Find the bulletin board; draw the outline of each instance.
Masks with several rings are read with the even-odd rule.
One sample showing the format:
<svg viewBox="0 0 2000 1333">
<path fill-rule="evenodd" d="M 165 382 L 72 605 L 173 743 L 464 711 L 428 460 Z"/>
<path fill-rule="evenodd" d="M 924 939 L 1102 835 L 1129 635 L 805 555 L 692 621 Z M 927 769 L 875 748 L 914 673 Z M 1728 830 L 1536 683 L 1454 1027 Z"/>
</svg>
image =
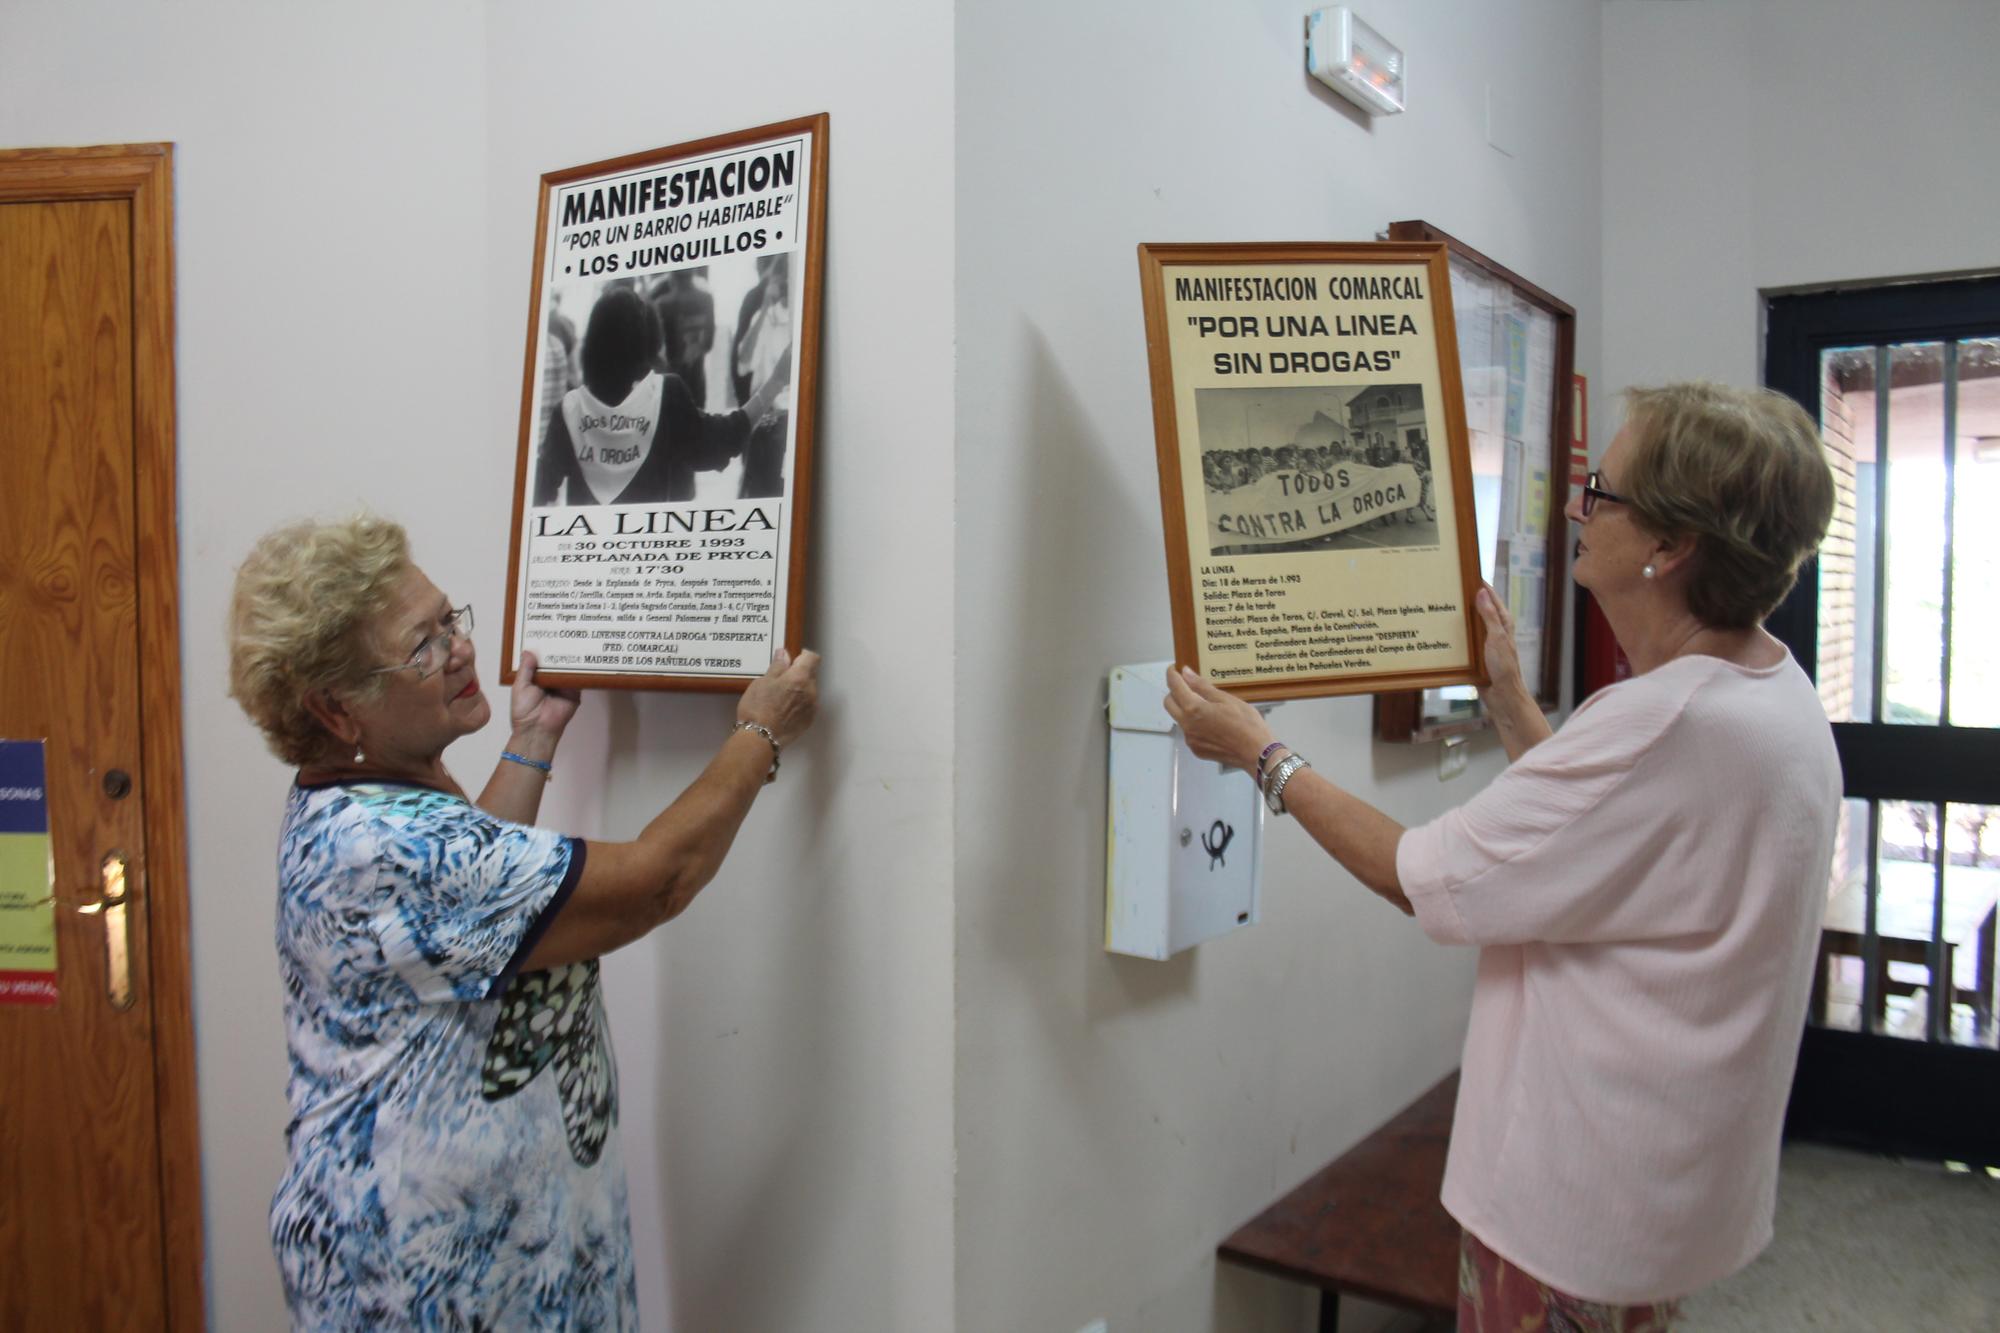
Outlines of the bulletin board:
<svg viewBox="0 0 2000 1333">
<path fill-rule="evenodd" d="M 1565 517 L 1572 432 L 1575 313 L 1573 307 L 1456 238 L 1424 221 L 1402 221 L 1388 228 L 1391 241 L 1439 242 L 1446 246 L 1470 451 L 1479 564 L 1513 613 L 1523 676 L 1545 711 L 1559 707 L 1569 537 Z M 1377 693 L 1377 737 L 1395 741 L 1427 740 L 1478 731 L 1490 725 L 1473 687 L 1464 685 Z"/>
</svg>

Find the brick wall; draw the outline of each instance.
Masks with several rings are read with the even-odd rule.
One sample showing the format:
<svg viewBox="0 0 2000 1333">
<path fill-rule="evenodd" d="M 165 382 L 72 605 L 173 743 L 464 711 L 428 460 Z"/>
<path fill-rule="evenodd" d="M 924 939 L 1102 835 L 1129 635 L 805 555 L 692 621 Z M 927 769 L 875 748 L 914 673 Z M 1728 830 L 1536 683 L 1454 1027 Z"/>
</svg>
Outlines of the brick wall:
<svg viewBox="0 0 2000 1333">
<path fill-rule="evenodd" d="M 1836 721 L 1854 720 L 1856 476 L 1853 422 L 1842 387 L 1831 372 L 1824 374 L 1821 390 L 1822 433 L 1827 458 L 1834 474 L 1837 500 L 1829 533 L 1820 553 L 1819 580 L 1818 689 L 1829 718 Z"/>
<path fill-rule="evenodd" d="M 1824 373 L 1821 389 L 1822 439 L 1835 482 L 1836 504 L 1828 535 L 1819 554 L 1819 621 L 1817 658 L 1818 690 L 1830 720 L 1853 721 L 1856 601 L 1855 597 L 1857 490 L 1853 419 L 1844 390 L 1831 370 Z M 1838 891 L 1846 877 L 1852 837 L 1865 837 L 1865 821 L 1859 829 L 1850 829 L 1849 807 L 1844 803 L 1838 820 L 1829 898 Z"/>
</svg>

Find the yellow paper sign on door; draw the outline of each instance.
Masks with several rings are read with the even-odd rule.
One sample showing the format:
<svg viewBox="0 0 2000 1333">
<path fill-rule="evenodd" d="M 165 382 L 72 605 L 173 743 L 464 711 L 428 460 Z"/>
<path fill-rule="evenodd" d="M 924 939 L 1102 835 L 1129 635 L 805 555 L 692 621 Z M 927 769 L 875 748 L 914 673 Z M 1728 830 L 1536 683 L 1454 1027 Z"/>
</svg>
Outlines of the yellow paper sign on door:
<svg viewBox="0 0 2000 1333">
<path fill-rule="evenodd" d="M 43 741 L 0 741 L 0 1004 L 48 1006 L 57 1002 L 57 971 L 53 875 L 47 809 Z"/>
</svg>

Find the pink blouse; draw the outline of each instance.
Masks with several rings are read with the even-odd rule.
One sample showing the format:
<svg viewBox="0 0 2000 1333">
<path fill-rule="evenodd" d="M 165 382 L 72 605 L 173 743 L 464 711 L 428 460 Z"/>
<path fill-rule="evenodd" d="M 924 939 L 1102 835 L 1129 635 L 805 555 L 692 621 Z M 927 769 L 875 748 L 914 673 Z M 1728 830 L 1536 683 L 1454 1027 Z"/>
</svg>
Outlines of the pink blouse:
<svg viewBox="0 0 2000 1333">
<path fill-rule="evenodd" d="M 1549 1285 L 1587 1299 L 1628 1304 L 1681 1296 L 1746 1265 L 1771 1239 L 1780 1131 L 1804 1018 L 1843 787 L 1830 729 L 1809 679 L 1791 659 L 1761 670 L 1692 655 L 1602 690 L 1467 804 L 1403 835 L 1396 857 L 1401 883 L 1425 932 L 1438 941 L 1482 946 L 1442 1199 L 1448 1211 L 1491 1249 Z"/>
</svg>

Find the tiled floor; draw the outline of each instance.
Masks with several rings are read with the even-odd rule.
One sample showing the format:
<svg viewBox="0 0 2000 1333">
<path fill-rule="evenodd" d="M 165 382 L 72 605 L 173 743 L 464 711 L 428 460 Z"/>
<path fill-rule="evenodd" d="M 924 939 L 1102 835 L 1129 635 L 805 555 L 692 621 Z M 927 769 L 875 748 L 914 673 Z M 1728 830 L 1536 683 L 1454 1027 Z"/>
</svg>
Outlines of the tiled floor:
<svg viewBox="0 0 2000 1333">
<path fill-rule="evenodd" d="M 2000 1183 L 1983 1172 L 1954 1173 L 1934 1164 L 1908 1164 L 1816 1145 L 1793 1144 L 1784 1149 L 1775 1240 L 1749 1268 L 1686 1303 L 1687 1333 L 1786 1333 L 1793 1330 L 1833 1333 L 1983 1333 L 2000 1330 Z"/>
<path fill-rule="evenodd" d="M 1913 1164 L 1811 1144 L 1792 1144 L 1784 1149 L 1774 1241 L 1762 1256 L 1743 1271 L 1685 1302 L 1681 1333 L 1993 1333 L 2000 1328 L 2000 1182 L 1983 1171 L 1957 1173 L 1935 1164 Z M 1385 1333 L 1437 1333 L 1434 1324 L 1351 1300 L 1343 1305 L 1342 1327 Z"/>
</svg>

